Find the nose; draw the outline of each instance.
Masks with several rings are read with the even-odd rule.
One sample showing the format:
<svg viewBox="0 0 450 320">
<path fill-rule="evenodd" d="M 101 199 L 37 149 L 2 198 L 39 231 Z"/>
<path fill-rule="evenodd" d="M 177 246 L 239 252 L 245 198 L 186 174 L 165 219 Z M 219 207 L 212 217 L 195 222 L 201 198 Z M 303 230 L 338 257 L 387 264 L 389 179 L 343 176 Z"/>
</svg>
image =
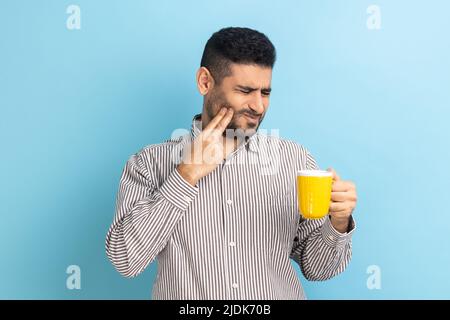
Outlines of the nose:
<svg viewBox="0 0 450 320">
<path fill-rule="evenodd" d="M 255 91 L 250 104 L 249 105 L 250 109 L 251 109 L 256 113 L 261 114 L 263 113 L 265 108 L 261 94 L 259 91 Z"/>
</svg>

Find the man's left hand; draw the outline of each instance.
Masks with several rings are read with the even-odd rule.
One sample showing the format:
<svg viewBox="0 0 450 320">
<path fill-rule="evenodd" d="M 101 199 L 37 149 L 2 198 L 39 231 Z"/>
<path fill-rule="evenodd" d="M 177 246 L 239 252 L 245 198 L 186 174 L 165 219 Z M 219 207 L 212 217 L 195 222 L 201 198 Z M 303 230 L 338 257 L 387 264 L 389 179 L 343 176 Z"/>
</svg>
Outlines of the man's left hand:
<svg viewBox="0 0 450 320">
<path fill-rule="evenodd" d="M 352 181 L 348 181 L 342 180 L 333 168 L 328 168 L 327 171 L 331 171 L 333 175 L 333 179 L 331 196 L 331 200 L 330 204 L 329 213 L 333 227 L 338 231 L 342 233 L 347 232 L 350 220 L 352 213 L 356 206 L 357 199 L 356 186 Z"/>
</svg>

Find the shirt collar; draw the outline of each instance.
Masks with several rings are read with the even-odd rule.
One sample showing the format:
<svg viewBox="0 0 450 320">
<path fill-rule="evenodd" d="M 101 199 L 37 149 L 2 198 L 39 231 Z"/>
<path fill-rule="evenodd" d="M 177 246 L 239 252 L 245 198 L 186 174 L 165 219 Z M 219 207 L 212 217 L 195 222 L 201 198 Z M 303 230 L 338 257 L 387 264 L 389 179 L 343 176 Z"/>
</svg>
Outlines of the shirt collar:
<svg viewBox="0 0 450 320">
<path fill-rule="evenodd" d="M 255 134 L 250 137 L 246 137 L 245 147 L 246 149 L 256 153 L 259 151 L 259 135 L 257 131 Z M 192 139 L 194 139 L 201 133 L 202 129 L 202 127 L 201 114 L 196 114 L 193 119 L 192 121 L 191 134 Z"/>
</svg>

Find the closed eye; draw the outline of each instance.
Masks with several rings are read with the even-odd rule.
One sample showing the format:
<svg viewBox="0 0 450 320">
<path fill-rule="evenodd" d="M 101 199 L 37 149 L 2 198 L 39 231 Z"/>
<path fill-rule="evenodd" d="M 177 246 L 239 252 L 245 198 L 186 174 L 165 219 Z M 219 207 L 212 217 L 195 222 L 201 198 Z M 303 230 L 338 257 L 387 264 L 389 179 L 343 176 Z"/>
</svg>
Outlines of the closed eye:
<svg viewBox="0 0 450 320">
<path fill-rule="evenodd" d="M 243 86 L 237 86 L 236 91 L 246 95 L 251 93 L 255 91 L 259 91 L 259 89 Z M 261 94 L 261 95 L 267 97 L 269 96 L 271 92 L 271 88 L 265 88 L 260 90 Z"/>
</svg>

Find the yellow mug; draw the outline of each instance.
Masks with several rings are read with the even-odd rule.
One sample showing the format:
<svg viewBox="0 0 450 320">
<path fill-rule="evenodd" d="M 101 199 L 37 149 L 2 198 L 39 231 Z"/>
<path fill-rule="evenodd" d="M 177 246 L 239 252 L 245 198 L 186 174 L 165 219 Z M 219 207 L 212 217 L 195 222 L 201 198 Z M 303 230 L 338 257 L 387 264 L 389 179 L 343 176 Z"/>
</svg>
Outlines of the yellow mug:
<svg viewBox="0 0 450 320">
<path fill-rule="evenodd" d="M 331 199 L 332 179 L 332 172 L 320 170 L 301 170 L 297 172 L 297 190 L 299 210 L 303 217 L 310 219 L 319 219 L 327 215 Z"/>
</svg>

